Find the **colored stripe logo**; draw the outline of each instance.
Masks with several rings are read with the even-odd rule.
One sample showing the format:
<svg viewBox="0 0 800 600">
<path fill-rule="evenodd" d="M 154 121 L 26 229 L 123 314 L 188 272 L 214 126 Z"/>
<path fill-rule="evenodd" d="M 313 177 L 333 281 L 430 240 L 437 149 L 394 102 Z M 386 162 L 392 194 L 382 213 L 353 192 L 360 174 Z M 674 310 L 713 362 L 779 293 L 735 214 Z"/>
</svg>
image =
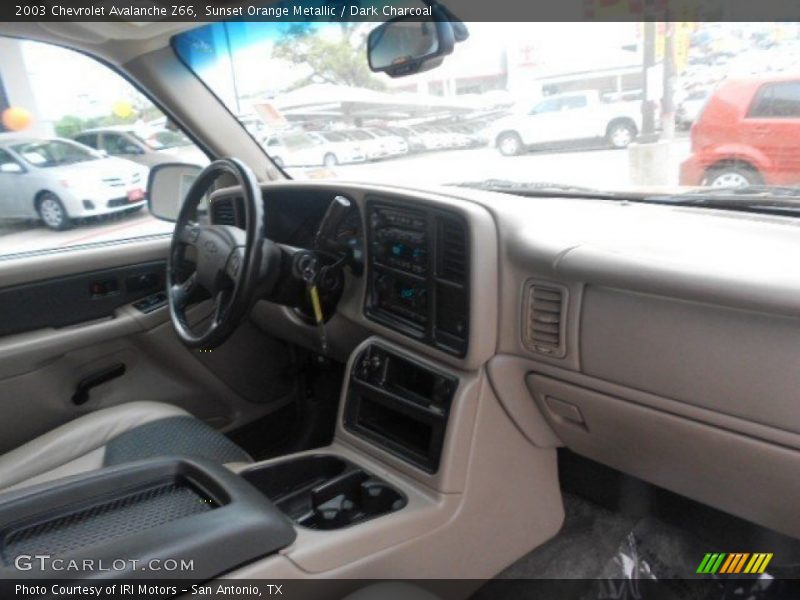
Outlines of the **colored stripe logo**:
<svg viewBox="0 0 800 600">
<path fill-rule="evenodd" d="M 773 553 L 706 553 L 695 573 L 704 574 L 760 574 L 765 572 L 766 568 L 773 557 Z"/>
</svg>

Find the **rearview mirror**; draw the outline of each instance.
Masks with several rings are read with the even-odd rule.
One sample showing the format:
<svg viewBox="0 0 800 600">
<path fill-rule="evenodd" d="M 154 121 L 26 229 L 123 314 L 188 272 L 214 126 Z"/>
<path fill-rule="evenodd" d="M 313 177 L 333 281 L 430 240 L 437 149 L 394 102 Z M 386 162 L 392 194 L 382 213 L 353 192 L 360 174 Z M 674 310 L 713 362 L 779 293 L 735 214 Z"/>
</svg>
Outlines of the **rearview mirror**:
<svg viewBox="0 0 800 600">
<path fill-rule="evenodd" d="M 191 186 L 202 171 L 201 167 L 196 165 L 177 163 L 165 163 L 153 167 L 150 172 L 147 193 L 150 213 L 157 218 L 168 221 L 176 221 L 181 207 Z"/>
<path fill-rule="evenodd" d="M 420 20 L 420 17 L 401 17 L 385 22 L 370 32 L 367 42 L 368 61 L 370 69 L 374 72 L 383 72 L 392 77 L 406 76 L 431 69 L 441 64 L 444 57 L 453 51 L 455 37 L 452 25 L 445 19 L 445 15 L 434 6 L 429 20 Z"/>
</svg>

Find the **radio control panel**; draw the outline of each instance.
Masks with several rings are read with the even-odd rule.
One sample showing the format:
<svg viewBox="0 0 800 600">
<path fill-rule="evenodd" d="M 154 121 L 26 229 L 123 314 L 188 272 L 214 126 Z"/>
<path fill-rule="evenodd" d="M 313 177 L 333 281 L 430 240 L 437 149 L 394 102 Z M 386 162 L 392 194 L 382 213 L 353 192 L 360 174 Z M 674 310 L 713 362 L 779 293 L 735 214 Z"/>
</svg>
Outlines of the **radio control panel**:
<svg viewBox="0 0 800 600">
<path fill-rule="evenodd" d="M 468 312 L 469 253 L 466 223 L 459 215 L 441 210 L 371 201 L 367 204 L 368 242 L 368 289 L 365 307 L 367 317 L 452 354 L 464 356 L 467 346 Z"/>
</svg>

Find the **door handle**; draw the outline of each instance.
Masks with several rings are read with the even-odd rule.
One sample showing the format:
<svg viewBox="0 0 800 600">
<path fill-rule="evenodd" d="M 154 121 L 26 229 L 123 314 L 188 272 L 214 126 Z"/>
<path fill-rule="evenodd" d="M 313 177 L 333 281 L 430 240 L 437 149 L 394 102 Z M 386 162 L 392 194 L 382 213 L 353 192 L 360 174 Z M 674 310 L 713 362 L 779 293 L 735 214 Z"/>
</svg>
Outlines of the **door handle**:
<svg viewBox="0 0 800 600">
<path fill-rule="evenodd" d="M 81 380 L 77 385 L 76 390 L 72 398 L 72 402 L 78 406 L 86 403 L 89 399 L 90 391 L 95 387 L 122 376 L 126 371 L 126 366 L 122 363 L 117 363 L 106 368 L 89 375 Z"/>
</svg>

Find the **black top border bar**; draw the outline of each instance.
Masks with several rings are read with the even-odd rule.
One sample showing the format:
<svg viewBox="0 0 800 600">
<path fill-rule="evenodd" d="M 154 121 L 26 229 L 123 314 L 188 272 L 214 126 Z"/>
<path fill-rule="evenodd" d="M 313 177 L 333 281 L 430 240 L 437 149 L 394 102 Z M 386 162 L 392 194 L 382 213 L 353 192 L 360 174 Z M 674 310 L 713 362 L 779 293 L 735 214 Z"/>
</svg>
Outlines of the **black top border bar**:
<svg viewBox="0 0 800 600">
<path fill-rule="evenodd" d="M 419 0 L 253 0 L 245 1 L 201 0 L 4 0 L 0 5 L 0 21 L 11 22 L 112 22 L 204 22 L 224 20 L 261 21 L 310 21 L 327 22 L 350 21 L 383 21 L 399 16 L 421 19 L 430 19 L 425 2 Z M 733 22 L 756 21 L 800 21 L 800 2 L 796 0 L 444 0 L 444 4 L 459 18 L 466 22 L 566 22 L 589 21 L 605 22 L 620 21 L 728 21 Z"/>
</svg>

